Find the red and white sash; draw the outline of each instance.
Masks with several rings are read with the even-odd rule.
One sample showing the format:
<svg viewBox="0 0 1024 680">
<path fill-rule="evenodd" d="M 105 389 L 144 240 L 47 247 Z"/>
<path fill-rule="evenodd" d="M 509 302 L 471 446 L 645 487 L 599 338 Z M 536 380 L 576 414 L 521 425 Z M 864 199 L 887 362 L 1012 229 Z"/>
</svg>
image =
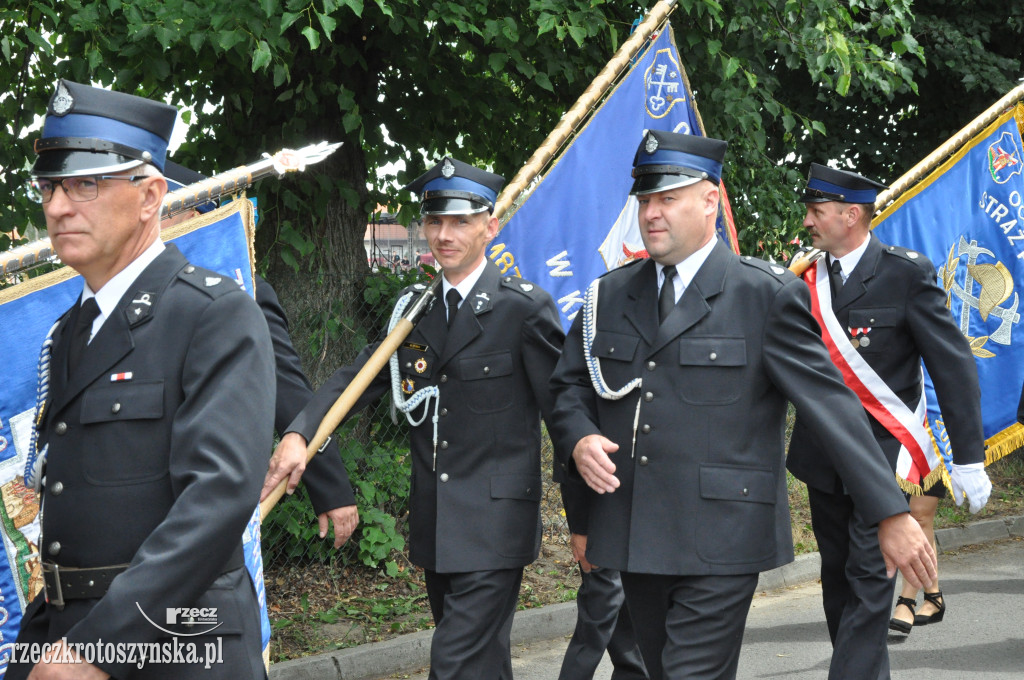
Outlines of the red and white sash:
<svg viewBox="0 0 1024 680">
<path fill-rule="evenodd" d="M 927 429 L 925 394 L 923 388 L 916 409 L 912 412 L 897 396 L 861 356 L 851 343 L 834 313 L 826 260 L 823 256 L 805 272 L 804 278 L 811 291 L 812 312 L 822 330 L 822 336 L 833 361 L 841 371 L 845 382 L 858 396 L 866 410 L 886 428 L 902 445 L 897 460 L 896 472 L 901 481 L 919 488 L 931 471 L 942 463 L 936 452 Z"/>
</svg>

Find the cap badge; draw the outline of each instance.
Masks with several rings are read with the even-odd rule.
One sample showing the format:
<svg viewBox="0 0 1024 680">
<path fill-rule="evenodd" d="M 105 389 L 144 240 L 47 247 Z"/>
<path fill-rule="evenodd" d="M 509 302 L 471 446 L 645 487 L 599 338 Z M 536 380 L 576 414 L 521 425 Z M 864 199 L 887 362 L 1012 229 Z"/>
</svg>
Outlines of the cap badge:
<svg viewBox="0 0 1024 680">
<path fill-rule="evenodd" d="M 70 93 L 64 85 L 63 82 L 59 82 L 51 107 L 52 113 L 58 116 L 62 116 L 69 112 L 72 108 L 74 101 Z"/>
<path fill-rule="evenodd" d="M 453 164 L 450 159 L 446 158 L 445 159 L 442 165 L 441 172 L 442 176 L 446 179 L 450 179 L 455 173 L 455 168 Z"/>
<path fill-rule="evenodd" d="M 649 133 L 645 146 L 645 151 L 649 154 L 654 154 L 658 147 L 658 141 L 656 137 Z"/>
</svg>

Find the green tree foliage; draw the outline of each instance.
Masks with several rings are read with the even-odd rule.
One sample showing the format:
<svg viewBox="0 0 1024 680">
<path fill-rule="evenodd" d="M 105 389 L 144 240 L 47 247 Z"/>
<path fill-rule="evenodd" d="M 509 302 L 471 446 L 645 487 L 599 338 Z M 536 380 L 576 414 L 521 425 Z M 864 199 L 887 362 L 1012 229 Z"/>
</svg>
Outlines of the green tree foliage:
<svg viewBox="0 0 1024 680">
<path fill-rule="evenodd" d="M 183 108 L 191 129 L 175 159 L 208 174 L 254 160 L 263 152 L 325 140 L 345 142 L 343 148 L 314 171 L 257 187 L 262 219 L 257 252 L 297 316 L 299 335 L 316 337 L 318 366 L 331 367 L 352 354 L 340 347 L 348 326 L 362 326 L 361 294 L 367 270 L 361 242 L 368 216 L 381 204 L 397 208 L 410 197 L 397 189 L 446 151 L 511 177 L 625 38 L 630 24 L 653 0 L 19 0 L 0 7 L 0 73 L 10 85 L 0 100 L 7 139 L 0 149 L 0 183 L 14 199 L 0 207 L 0 248 L 13 228 L 40 216 L 16 191 L 31 157 L 31 135 L 57 77 L 94 82 L 170 101 Z M 1020 70 L 1021 0 L 733 0 L 679 0 L 673 19 L 677 42 L 709 134 L 731 140 L 726 175 L 745 252 L 778 255 L 800 226 L 793 194 L 811 160 L 854 160 L 863 171 L 891 179 L 967 119 L 1007 89 Z M 340 332 L 326 333 L 327 321 L 343 319 Z"/>
</svg>

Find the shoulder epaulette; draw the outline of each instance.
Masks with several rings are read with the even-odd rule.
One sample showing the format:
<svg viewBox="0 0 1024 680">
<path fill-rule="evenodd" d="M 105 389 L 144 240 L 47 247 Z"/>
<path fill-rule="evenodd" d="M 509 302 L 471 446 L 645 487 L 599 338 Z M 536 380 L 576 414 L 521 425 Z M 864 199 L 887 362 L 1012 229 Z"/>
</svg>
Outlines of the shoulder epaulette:
<svg viewBox="0 0 1024 680">
<path fill-rule="evenodd" d="M 918 252 L 899 246 L 891 245 L 883 246 L 883 252 L 891 255 L 895 255 L 907 260 L 917 263 L 924 262 L 931 263 L 928 257 Z"/>
<path fill-rule="evenodd" d="M 502 276 L 501 283 L 503 287 L 515 290 L 528 297 L 533 298 L 542 290 L 539 286 L 528 280 L 519 277 L 511 276 Z"/>
<path fill-rule="evenodd" d="M 233 279 L 208 269 L 189 264 L 178 273 L 178 278 L 204 293 L 213 299 L 233 291 L 240 289 Z"/>
<path fill-rule="evenodd" d="M 787 274 L 794 276 L 787 268 L 777 263 L 771 263 L 756 257 L 748 256 L 740 256 L 740 262 L 771 274 L 776 278 L 781 279 L 785 278 Z"/>
<path fill-rule="evenodd" d="M 899 246 L 889 245 L 883 245 L 883 253 L 894 256 L 899 260 L 915 266 L 917 270 L 930 276 L 934 276 L 935 268 L 934 264 L 928 256 L 922 253 Z"/>
</svg>

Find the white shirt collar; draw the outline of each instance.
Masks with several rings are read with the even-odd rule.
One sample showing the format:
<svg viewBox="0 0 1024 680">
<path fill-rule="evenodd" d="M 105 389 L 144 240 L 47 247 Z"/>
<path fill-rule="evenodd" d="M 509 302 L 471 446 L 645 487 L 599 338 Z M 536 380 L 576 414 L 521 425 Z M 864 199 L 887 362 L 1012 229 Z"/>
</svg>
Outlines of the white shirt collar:
<svg viewBox="0 0 1024 680">
<path fill-rule="evenodd" d="M 837 260 L 841 263 L 842 277 L 844 283 L 862 258 L 870 241 L 870 233 L 861 245 L 840 258 L 832 258 Z"/>
<path fill-rule="evenodd" d="M 90 341 L 100 329 L 105 321 L 115 310 L 119 302 L 128 289 L 141 274 L 165 249 L 162 239 L 158 238 L 135 259 L 113 277 L 97 292 L 93 292 L 87 283 L 84 284 L 83 291 L 81 298 L 82 302 L 91 297 L 95 297 L 100 312 L 93 323 Z"/>
<path fill-rule="evenodd" d="M 447 278 L 443 277 L 443 295 L 447 309 L 447 292 L 454 287 L 459 293 L 463 301 L 467 298 L 475 285 L 481 276 L 487 263 L 487 259 L 485 256 L 479 265 L 457 285 L 452 287 Z"/>
<path fill-rule="evenodd" d="M 712 239 L 706 244 L 675 266 L 678 276 L 673 278 L 676 302 L 678 301 L 686 287 L 691 283 L 697 272 L 706 260 L 717 243 L 717 235 L 712 233 Z M 656 262 L 658 284 L 659 290 L 664 281 L 664 265 Z"/>
</svg>

